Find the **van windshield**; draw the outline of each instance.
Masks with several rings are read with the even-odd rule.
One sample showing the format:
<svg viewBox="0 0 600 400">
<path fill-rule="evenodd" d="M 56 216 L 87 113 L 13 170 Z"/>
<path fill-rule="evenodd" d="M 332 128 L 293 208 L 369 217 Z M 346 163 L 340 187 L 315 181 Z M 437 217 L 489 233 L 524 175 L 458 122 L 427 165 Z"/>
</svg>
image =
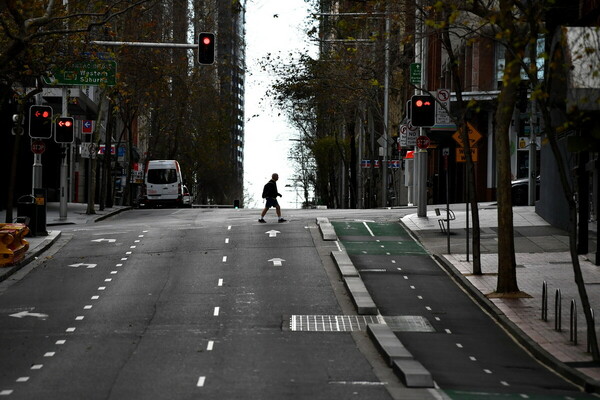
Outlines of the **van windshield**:
<svg viewBox="0 0 600 400">
<path fill-rule="evenodd" d="M 148 169 L 147 179 L 148 183 L 155 184 L 162 184 L 177 183 L 177 174 L 176 169 Z"/>
</svg>

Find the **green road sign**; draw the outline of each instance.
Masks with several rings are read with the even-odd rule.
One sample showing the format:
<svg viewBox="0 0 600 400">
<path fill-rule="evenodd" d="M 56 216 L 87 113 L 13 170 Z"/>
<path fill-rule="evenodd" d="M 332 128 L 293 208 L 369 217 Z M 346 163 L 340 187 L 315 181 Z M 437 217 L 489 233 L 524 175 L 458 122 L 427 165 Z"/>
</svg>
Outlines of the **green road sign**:
<svg viewBox="0 0 600 400">
<path fill-rule="evenodd" d="M 116 72 L 117 66 L 116 61 L 110 60 L 94 60 L 96 61 L 76 62 L 63 69 L 53 71 L 53 76 L 43 79 L 47 84 L 68 85 L 91 86 L 97 86 L 101 85 L 114 86 L 116 83 Z"/>
<path fill-rule="evenodd" d="M 421 83 L 421 72 L 422 64 L 420 63 L 411 63 L 410 66 L 410 83 L 414 85 L 420 85 Z"/>
</svg>

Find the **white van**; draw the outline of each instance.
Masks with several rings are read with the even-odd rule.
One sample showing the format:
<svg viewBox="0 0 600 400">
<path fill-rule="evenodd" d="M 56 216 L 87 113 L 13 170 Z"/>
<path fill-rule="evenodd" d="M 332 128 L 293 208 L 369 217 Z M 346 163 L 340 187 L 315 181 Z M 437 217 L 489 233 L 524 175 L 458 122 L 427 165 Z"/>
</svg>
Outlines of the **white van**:
<svg viewBox="0 0 600 400">
<path fill-rule="evenodd" d="M 144 193 L 140 203 L 145 206 L 166 205 L 182 206 L 183 194 L 183 184 L 181 170 L 179 164 L 176 160 L 153 160 L 147 162 L 144 178 Z"/>
</svg>

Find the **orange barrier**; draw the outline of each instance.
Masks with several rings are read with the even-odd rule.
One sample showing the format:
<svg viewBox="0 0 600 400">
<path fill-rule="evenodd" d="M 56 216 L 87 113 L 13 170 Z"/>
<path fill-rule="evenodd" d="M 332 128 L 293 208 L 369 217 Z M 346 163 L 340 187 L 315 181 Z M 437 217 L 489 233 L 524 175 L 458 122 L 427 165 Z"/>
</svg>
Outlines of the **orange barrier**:
<svg viewBox="0 0 600 400">
<path fill-rule="evenodd" d="M 10 266 L 19 262 L 24 258 L 25 254 L 29 247 L 29 243 L 24 238 L 30 230 L 25 224 L 17 223 L 4 223 L 0 225 L 0 267 Z"/>
</svg>

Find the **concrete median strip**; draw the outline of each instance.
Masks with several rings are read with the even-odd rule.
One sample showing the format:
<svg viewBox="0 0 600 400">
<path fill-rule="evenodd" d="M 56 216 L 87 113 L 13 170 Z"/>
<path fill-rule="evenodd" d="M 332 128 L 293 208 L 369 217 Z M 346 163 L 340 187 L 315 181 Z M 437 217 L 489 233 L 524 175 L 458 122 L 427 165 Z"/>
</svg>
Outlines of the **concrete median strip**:
<svg viewBox="0 0 600 400">
<path fill-rule="evenodd" d="M 414 387 L 427 388 L 434 387 L 432 376 L 421 363 L 417 361 L 402 343 L 387 324 L 368 324 L 367 329 L 369 334 L 376 346 L 385 358 L 387 363 L 407 387 Z"/>
<path fill-rule="evenodd" d="M 367 289 L 360 277 L 345 277 L 344 281 L 354 303 L 356 307 L 358 315 L 370 315 L 377 314 L 378 310 Z"/>
<path fill-rule="evenodd" d="M 331 255 L 342 277 L 357 277 L 360 275 L 346 252 L 338 251 L 332 251 Z"/>
<path fill-rule="evenodd" d="M 318 225 L 322 235 L 323 240 L 328 241 L 332 241 L 337 240 L 337 236 L 333 227 L 333 226 L 326 217 L 320 217 L 316 219 L 317 226 Z"/>
</svg>

